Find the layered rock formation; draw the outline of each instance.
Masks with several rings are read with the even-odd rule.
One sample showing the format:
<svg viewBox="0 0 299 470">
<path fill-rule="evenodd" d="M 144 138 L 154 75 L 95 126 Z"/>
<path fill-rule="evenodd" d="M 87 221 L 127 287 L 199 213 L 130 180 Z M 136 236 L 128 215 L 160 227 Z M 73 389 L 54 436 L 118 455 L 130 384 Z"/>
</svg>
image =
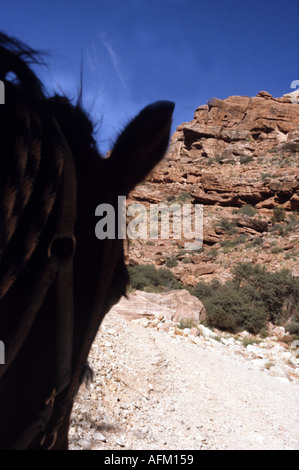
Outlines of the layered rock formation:
<svg viewBox="0 0 299 470">
<path fill-rule="evenodd" d="M 196 202 L 210 205 L 231 206 L 240 206 L 246 203 L 271 208 L 276 204 L 284 205 L 287 209 L 298 210 L 299 179 L 298 170 L 299 140 L 299 105 L 291 102 L 290 97 L 274 98 L 267 92 L 260 92 L 256 97 L 234 96 L 225 100 L 213 99 L 207 104 L 197 108 L 193 120 L 178 127 L 172 138 L 168 161 L 161 164 L 152 175 L 150 181 L 157 182 L 188 184 Z"/>
<path fill-rule="evenodd" d="M 154 263 L 158 266 L 167 266 L 169 259 L 176 261 L 170 267 L 176 276 L 186 284 L 193 285 L 199 280 L 224 279 L 229 276 L 230 269 L 237 262 L 245 261 L 267 264 L 269 269 L 276 270 L 285 267 L 290 268 L 294 274 L 299 275 L 298 259 L 299 249 L 299 105 L 291 96 L 276 98 L 263 91 L 255 97 L 233 96 L 224 100 L 212 99 L 208 104 L 197 107 L 193 120 L 179 126 L 172 137 L 168 154 L 142 185 L 135 189 L 129 202 L 138 201 L 146 205 L 162 203 L 204 204 L 204 216 L 203 250 L 198 253 L 184 253 L 184 240 L 132 240 L 128 260 L 131 264 Z M 278 208 L 282 211 L 280 218 L 272 211 Z"/>
</svg>

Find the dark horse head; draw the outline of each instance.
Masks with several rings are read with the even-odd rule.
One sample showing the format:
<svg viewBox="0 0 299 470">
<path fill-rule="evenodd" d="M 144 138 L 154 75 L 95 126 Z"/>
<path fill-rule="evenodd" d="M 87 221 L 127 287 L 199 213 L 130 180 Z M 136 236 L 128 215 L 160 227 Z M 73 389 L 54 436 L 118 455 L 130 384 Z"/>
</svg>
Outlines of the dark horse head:
<svg viewBox="0 0 299 470">
<path fill-rule="evenodd" d="M 70 414 L 74 397 L 77 392 L 90 348 L 102 320 L 109 308 L 125 294 L 128 276 L 124 261 L 122 239 L 105 237 L 100 241 L 95 234 L 95 209 L 101 203 L 109 204 L 117 210 L 119 196 L 125 196 L 140 182 L 162 158 L 168 146 L 173 103 L 165 101 L 156 102 L 143 109 L 118 137 L 109 158 L 101 158 L 93 137 L 93 126 L 79 104 L 73 105 L 66 97 L 46 95 L 30 64 L 40 62 L 35 51 L 16 40 L 0 33 L 0 84 L 6 100 L 0 106 L 0 339 L 5 348 L 5 361 L 0 362 L 0 448 L 5 449 L 66 449 Z"/>
</svg>

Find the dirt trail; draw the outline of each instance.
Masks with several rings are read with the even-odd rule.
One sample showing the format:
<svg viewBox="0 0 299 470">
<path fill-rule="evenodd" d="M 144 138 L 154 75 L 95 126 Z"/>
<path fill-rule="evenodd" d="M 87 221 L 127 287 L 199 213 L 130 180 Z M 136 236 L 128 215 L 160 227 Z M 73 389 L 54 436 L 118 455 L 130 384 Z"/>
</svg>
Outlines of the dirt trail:
<svg viewBox="0 0 299 470">
<path fill-rule="evenodd" d="M 236 449 L 299 449 L 299 382 L 271 376 L 251 362 L 228 351 L 204 349 L 199 345 L 184 341 L 152 328 L 146 328 L 115 313 L 108 313 L 93 346 L 90 356 L 90 364 L 94 371 L 94 381 L 89 388 L 81 387 L 74 408 L 70 433 L 70 449 L 150 449 L 155 450 Z"/>
</svg>

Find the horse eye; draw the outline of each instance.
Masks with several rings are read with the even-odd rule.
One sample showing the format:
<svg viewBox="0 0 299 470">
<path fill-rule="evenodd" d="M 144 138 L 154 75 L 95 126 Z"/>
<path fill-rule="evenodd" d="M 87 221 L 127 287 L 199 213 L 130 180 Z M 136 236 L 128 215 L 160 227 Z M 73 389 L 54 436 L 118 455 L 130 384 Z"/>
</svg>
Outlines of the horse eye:
<svg viewBox="0 0 299 470">
<path fill-rule="evenodd" d="M 74 238 L 66 237 L 62 237 L 60 238 L 55 238 L 51 244 L 49 248 L 49 256 L 53 256 L 57 258 L 58 260 L 62 261 L 67 259 L 73 256 L 75 252 L 75 240 Z"/>
</svg>

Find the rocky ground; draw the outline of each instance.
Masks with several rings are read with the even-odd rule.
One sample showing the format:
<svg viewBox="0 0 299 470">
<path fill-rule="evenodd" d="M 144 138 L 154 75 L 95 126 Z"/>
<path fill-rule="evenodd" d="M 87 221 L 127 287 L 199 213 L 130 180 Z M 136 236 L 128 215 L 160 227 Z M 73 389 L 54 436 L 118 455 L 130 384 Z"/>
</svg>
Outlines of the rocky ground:
<svg viewBox="0 0 299 470">
<path fill-rule="evenodd" d="M 113 309 L 107 316 L 93 345 L 89 360 L 94 372 L 94 382 L 87 388 L 82 384 L 74 406 L 70 431 L 70 449 L 117 450 L 190 450 L 299 449 L 299 360 L 295 350 L 279 344 L 280 331 L 266 340 L 252 344 L 245 332 L 237 338 L 214 332 L 203 326 L 199 326 L 199 336 L 194 336 L 189 329 L 179 329 L 174 323 L 163 329 L 163 318 L 142 318 L 130 320 Z"/>
</svg>

